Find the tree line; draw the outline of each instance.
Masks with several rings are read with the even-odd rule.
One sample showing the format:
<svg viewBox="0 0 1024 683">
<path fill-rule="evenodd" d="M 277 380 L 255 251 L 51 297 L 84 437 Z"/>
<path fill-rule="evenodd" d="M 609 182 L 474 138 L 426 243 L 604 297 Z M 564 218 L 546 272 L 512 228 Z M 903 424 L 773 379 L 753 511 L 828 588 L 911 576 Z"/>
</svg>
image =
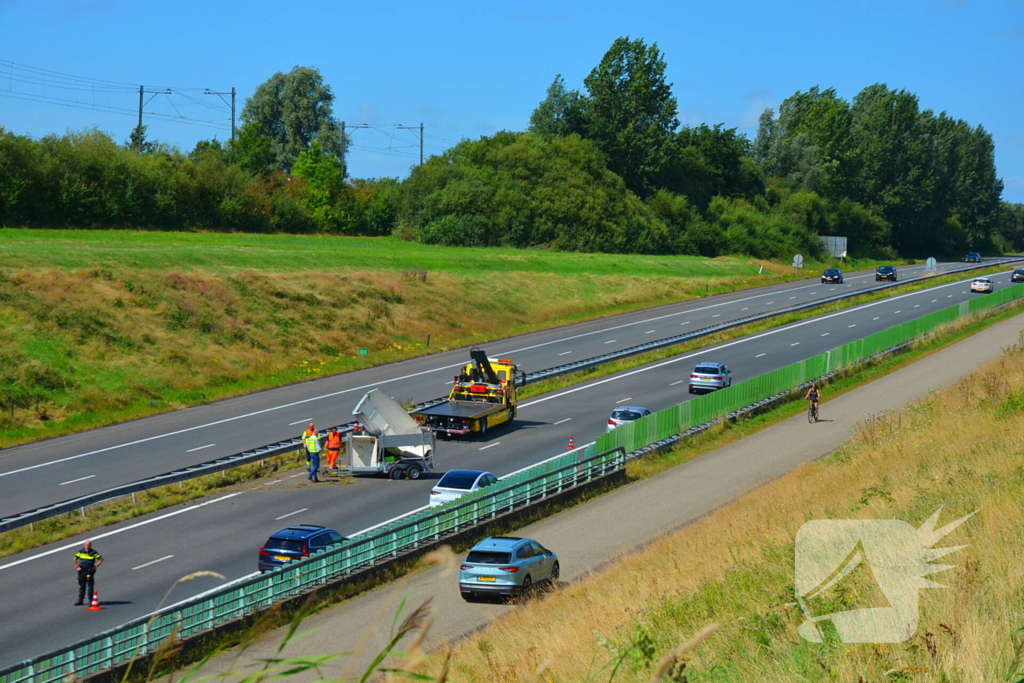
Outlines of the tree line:
<svg viewBox="0 0 1024 683">
<path fill-rule="evenodd" d="M 239 231 L 387 235 L 444 245 L 536 247 L 581 251 L 699 254 L 741 253 L 768 258 L 819 253 L 817 236 L 848 236 L 852 253 L 884 257 L 958 254 L 969 249 L 998 252 L 1024 248 L 1024 205 L 1001 201 L 1002 184 L 995 171 L 993 140 L 984 128 L 920 107 L 916 95 L 875 83 L 847 103 L 831 89 L 811 88 L 764 112 L 754 141 L 723 125 L 680 126 L 662 52 L 640 39 L 619 38 L 583 82 L 584 91 L 570 90 L 561 75 L 556 76 L 523 132 L 504 131 L 460 143 L 411 171 L 406 179 L 355 180 L 345 174 L 346 139 L 332 113 L 334 95 L 317 70 L 306 66 L 272 76 L 246 101 L 236 141 L 202 141 L 188 154 L 147 139 L 145 128 L 135 130 L 123 146 L 97 129 L 35 139 L 0 132 L 0 223 L 15 226 L 233 230 Z"/>
</svg>

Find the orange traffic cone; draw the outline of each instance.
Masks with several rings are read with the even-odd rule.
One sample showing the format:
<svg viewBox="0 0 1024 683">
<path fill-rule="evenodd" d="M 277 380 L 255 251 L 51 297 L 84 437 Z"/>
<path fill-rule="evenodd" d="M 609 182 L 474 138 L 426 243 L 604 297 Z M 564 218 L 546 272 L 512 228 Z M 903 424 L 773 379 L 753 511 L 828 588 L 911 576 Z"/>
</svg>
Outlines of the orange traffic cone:
<svg viewBox="0 0 1024 683">
<path fill-rule="evenodd" d="M 572 436 L 570 436 L 569 439 L 568 450 L 573 450 L 574 448 L 574 441 Z"/>
<path fill-rule="evenodd" d="M 87 610 L 98 611 L 102 609 L 99 604 L 98 597 L 98 591 L 94 591 L 91 603 Z"/>
</svg>

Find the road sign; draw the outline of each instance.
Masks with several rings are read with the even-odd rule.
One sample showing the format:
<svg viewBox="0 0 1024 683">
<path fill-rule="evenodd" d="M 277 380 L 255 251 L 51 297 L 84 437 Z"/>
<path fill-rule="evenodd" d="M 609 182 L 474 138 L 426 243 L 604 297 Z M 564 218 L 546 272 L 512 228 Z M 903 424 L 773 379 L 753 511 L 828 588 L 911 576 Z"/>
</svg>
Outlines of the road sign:
<svg viewBox="0 0 1024 683">
<path fill-rule="evenodd" d="M 363 348 L 360 348 L 358 351 L 359 354 L 364 356 L 368 354 L 367 349 Z"/>
<path fill-rule="evenodd" d="M 936 259 L 930 256 L 926 261 L 926 271 L 936 271 Z"/>
<path fill-rule="evenodd" d="M 794 268 L 802 268 L 802 264 L 804 259 L 801 254 L 796 254 L 793 258 L 793 262 L 792 264 Z"/>
</svg>

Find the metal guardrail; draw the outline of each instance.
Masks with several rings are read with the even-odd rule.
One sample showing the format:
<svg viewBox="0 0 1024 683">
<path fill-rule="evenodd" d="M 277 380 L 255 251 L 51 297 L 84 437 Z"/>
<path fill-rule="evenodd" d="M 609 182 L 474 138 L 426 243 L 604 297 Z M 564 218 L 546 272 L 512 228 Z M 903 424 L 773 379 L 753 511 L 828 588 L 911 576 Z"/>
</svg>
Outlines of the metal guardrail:
<svg viewBox="0 0 1024 683">
<path fill-rule="evenodd" d="M 164 609 L 147 618 L 140 618 L 81 641 L 68 648 L 0 670 L 0 683 L 55 683 L 68 676 L 81 677 L 155 651 L 167 637 L 185 638 L 230 620 L 252 614 L 275 603 L 331 581 L 434 544 L 456 533 L 622 470 L 626 453 L 620 448 L 594 455 L 593 446 L 563 456 L 501 480 L 498 484 L 465 496 L 437 508 L 416 513 L 329 550 L 260 576 L 238 580 L 177 606 Z"/>
<path fill-rule="evenodd" d="M 465 496 L 439 508 L 411 514 L 333 549 L 260 577 L 238 580 L 146 618 L 137 619 L 57 651 L 0 670 L 0 683 L 56 683 L 69 674 L 83 676 L 153 651 L 168 637 L 182 638 L 270 606 L 277 601 L 432 543 L 497 516 L 620 470 L 630 458 L 671 445 L 670 438 L 679 434 L 693 434 L 730 415 L 757 407 L 777 397 L 780 382 L 794 382 L 782 388 L 788 393 L 809 380 L 834 372 L 917 338 L 920 334 L 984 309 L 1001 307 L 1024 297 L 1024 285 L 1014 285 L 1001 291 L 944 309 L 723 390 L 717 391 L 627 424 L 600 436 L 595 444 L 501 479 L 498 485 Z M 752 398 L 746 406 L 736 404 Z"/>
<path fill-rule="evenodd" d="M 295 438 L 141 480 L 90 494 L 0 519 L 0 533 L 32 523 L 142 491 L 223 471 L 302 448 L 301 438 Z M 878 286 L 866 291 L 849 292 L 777 309 L 698 329 L 582 360 L 526 374 L 525 384 L 555 378 L 647 352 L 703 337 L 744 325 L 862 295 L 932 279 L 933 275 Z M 946 271 L 943 276 L 1021 261 L 1024 257 L 1017 257 Z M 417 404 L 413 410 L 421 410 L 445 401 L 445 396 Z M 342 434 L 349 433 L 357 423 L 351 422 L 336 426 Z M 317 433 L 322 439 L 329 430 L 323 430 Z"/>
</svg>

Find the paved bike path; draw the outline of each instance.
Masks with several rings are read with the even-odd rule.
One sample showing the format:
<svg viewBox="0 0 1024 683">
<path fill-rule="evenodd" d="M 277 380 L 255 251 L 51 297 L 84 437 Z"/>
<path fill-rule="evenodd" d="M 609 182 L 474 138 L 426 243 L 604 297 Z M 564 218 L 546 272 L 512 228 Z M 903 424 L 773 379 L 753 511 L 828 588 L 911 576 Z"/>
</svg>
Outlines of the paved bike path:
<svg viewBox="0 0 1024 683">
<path fill-rule="evenodd" d="M 997 357 L 1003 348 L 1019 342 L 1024 334 L 1024 316 L 1018 315 L 885 377 L 832 400 L 824 390 L 820 423 L 810 425 L 803 413 L 749 437 L 650 478 L 629 485 L 520 530 L 516 534 L 536 538 L 559 554 L 564 582 L 576 580 L 614 560 L 692 522 L 724 504 L 806 462 L 828 455 L 852 437 L 856 425 L 869 415 L 900 408 L 975 371 L 980 364 Z M 355 657 L 342 657 L 319 668 L 319 675 L 297 675 L 293 683 L 350 676 L 360 672 L 387 643 L 393 616 L 400 601 L 405 598 L 407 612 L 432 597 L 434 621 L 426 642 L 428 647 L 437 646 L 483 626 L 516 607 L 464 602 L 459 595 L 456 577 L 436 567 L 367 593 L 307 619 L 280 656 L 294 657 L 356 652 Z M 286 631 L 271 632 L 240 656 L 230 651 L 211 660 L 200 674 L 253 673 L 260 659 L 273 657 Z"/>
</svg>

